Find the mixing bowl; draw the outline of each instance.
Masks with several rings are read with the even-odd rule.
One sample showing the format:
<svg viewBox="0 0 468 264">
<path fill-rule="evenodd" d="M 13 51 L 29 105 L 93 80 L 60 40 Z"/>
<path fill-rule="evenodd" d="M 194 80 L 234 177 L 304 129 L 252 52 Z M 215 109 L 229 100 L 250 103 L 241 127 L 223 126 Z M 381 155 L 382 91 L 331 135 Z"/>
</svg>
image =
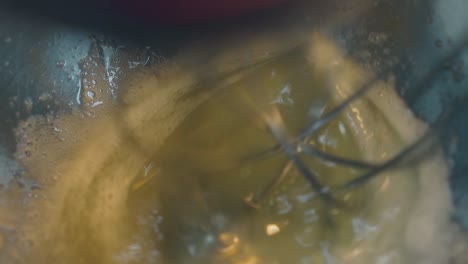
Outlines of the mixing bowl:
<svg viewBox="0 0 468 264">
<path fill-rule="evenodd" d="M 0 260 L 6 263 L 412 263 L 466 263 L 466 234 L 468 219 L 465 172 L 467 168 L 467 90 L 464 64 L 468 25 L 464 13 L 468 6 L 465 0 L 425 1 L 355 1 L 341 2 L 300 1 L 269 12 L 199 27 L 171 28 L 144 25 L 87 7 L 62 8 L 58 3 L 54 12 L 30 8 L 4 4 L 0 10 L 0 104 L 2 117 L 0 127 Z"/>
</svg>

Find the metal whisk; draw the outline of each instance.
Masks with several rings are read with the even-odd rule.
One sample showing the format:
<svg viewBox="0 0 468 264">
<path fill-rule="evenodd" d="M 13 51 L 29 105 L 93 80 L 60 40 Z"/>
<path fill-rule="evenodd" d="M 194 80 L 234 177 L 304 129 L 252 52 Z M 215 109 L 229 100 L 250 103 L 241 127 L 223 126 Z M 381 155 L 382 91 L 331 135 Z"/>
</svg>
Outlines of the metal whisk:
<svg viewBox="0 0 468 264">
<path fill-rule="evenodd" d="M 325 113 L 319 118 L 311 120 L 300 133 L 293 137 L 289 136 L 280 112 L 277 108 L 272 107 L 269 113 L 261 113 L 257 111 L 258 116 L 263 114 L 268 130 L 278 143 L 274 146 L 245 159 L 241 162 L 254 162 L 279 153 L 285 153 L 288 159 L 279 174 L 255 194 L 249 195 L 245 200 L 250 206 L 258 208 L 260 201 L 282 182 L 294 166 L 307 181 L 320 198 L 335 205 L 343 205 L 334 196 L 334 194 L 358 188 L 387 170 L 405 166 L 422 159 L 436 147 L 449 122 L 453 121 L 457 107 L 466 103 L 467 98 L 456 98 L 450 106 L 434 121 L 430 124 L 429 128 L 420 138 L 406 146 L 401 151 L 384 162 L 377 163 L 348 158 L 328 153 L 309 143 L 310 139 L 321 129 L 325 127 L 351 105 L 366 95 L 382 77 L 391 74 L 391 69 L 387 69 L 385 73 L 367 80 L 356 92 L 343 101 L 332 110 Z M 451 70 L 450 66 L 466 49 L 468 45 L 468 36 L 448 53 L 448 55 L 437 61 L 417 83 L 412 86 L 404 96 L 406 102 L 410 105 L 416 101 L 420 95 L 429 89 L 431 84 L 444 73 Z M 312 157 L 325 162 L 329 162 L 354 169 L 363 170 L 362 174 L 340 185 L 328 186 L 321 182 L 313 171 L 302 160 L 303 156 Z M 299 45 L 273 58 L 278 59 L 304 47 Z M 264 60 L 250 66 L 249 70 L 242 69 L 249 74 L 258 66 L 266 64 L 269 60 Z M 238 75 L 238 70 L 232 73 Z"/>
</svg>

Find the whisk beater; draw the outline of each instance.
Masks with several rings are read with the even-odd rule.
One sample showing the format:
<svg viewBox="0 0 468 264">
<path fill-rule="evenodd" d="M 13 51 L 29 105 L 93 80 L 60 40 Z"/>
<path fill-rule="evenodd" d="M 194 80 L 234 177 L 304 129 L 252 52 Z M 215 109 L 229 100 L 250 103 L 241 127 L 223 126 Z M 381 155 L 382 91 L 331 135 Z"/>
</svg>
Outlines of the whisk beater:
<svg viewBox="0 0 468 264">
<path fill-rule="evenodd" d="M 331 193 L 357 188 L 379 175 L 383 171 L 409 165 L 409 164 L 425 157 L 425 153 L 430 153 L 437 145 L 438 139 L 446 126 L 453 116 L 453 112 L 456 105 L 462 104 L 467 100 L 463 98 L 457 98 L 453 105 L 448 107 L 430 127 L 418 139 L 404 147 L 401 151 L 384 162 L 377 163 L 341 157 L 323 151 L 308 142 L 315 133 L 327 125 L 355 102 L 365 97 L 367 92 L 374 88 L 379 81 L 379 75 L 368 80 L 350 96 L 344 100 L 334 108 L 315 120 L 311 120 L 307 126 L 296 137 L 288 138 L 286 129 L 280 113 L 277 108 L 272 107 L 269 114 L 263 114 L 268 128 L 278 143 L 271 148 L 251 157 L 244 159 L 244 162 L 250 162 L 283 152 L 288 156 L 289 160 L 284 166 L 281 172 L 263 189 L 255 195 L 249 196 L 246 200 L 250 205 L 257 207 L 259 196 L 263 196 L 281 181 L 290 170 L 292 165 L 296 166 L 315 191 L 325 200 L 334 200 Z M 355 178 L 337 186 L 325 186 L 318 180 L 316 175 L 301 161 L 299 154 L 317 158 L 323 161 L 345 166 L 355 169 L 368 170 Z M 419 81 L 405 95 L 406 102 L 410 104 L 416 100 L 419 94 L 430 88 L 430 84 L 444 72 L 450 70 L 450 63 L 461 56 L 468 44 L 468 38 L 466 38 L 446 56 L 435 63 Z"/>
</svg>

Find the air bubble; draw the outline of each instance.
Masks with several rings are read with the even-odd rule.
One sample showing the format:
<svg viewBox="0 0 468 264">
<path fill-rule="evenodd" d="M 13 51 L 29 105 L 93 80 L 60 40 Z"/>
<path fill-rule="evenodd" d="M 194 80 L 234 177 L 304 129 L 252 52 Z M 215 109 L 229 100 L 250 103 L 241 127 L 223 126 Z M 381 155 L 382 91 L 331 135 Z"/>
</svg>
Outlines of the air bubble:
<svg viewBox="0 0 468 264">
<path fill-rule="evenodd" d="M 272 236 L 278 234 L 281 230 L 279 226 L 275 224 L 268 224 L 267 226 L 266 224 L 265 231 L 268 236 Z"/>
<path fill-rule="evenodd" d="M 89 98 L 94 99 L 95 99 L 95 93 L 91 91 L 87 91 L 86 94 Z"/>
<path fill-rule="evenodd" d="M 288 200 L 288 197 L 285 195 L 280 196 L 276 197 L 277 213 L 281 215 L 284 214 L 291 212 L 293 206 L 292 205 Z"/>
<path fill-rule="evenodd" d="M 66 61 L 64 60 L 60 60 L 62 61 L 57 61 L 56 64 L 57 67 L 62 68 L 66 65 Z"/>
<path fill-rule="evenodd" d="M 299 246 L 306 248 L 309 248 L 315 245 L 316 245 L 316 238 L 315 233 L 313 228 L 306 228 L 302 233 L 295 236 L 295 240 Z"/>
<path fill-rule="evenodd" d="M 383 33 L 379 33 L 371 32 L 368 37 L 369 42 L 370 42 L 377 45 L 381 44 L 387 40 L 388 38 L 388 36 L 387 35 Z"/>
<path fill-rule="evenodd" d="M 315 209 L 311 209 L 304 212 L 304 223 L 306 224 L 310 224 L 319 220 L 319 217 Z"/>
<path fill-rule="evenodd" d="M 95 107 L 100 105 L 104 103 L 103 101 L 98 101 L 94 103 L 90 106 L 92 107 Z"/>
<path fill-rule="evenodd" d="M 45 94 L 41 94 L 38 98 L 39 101 L 43 102 L 51 99 L 51 95 L 47 93 L 43 93 Z"/>
</svg>

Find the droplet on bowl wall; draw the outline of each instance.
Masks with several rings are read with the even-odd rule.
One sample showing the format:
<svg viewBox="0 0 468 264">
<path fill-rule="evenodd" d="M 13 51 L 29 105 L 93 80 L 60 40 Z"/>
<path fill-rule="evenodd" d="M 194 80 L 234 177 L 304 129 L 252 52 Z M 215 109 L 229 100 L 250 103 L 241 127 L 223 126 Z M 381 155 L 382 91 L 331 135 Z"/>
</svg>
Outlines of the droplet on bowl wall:
<svg viewBox="0 0 468 264">
<path fill-rule="evenodd" d="M 62 68 L 66 65 L 66 61 L 64 60 L 60 60 L 62 61 L 58 61 L 57 60 L 56 65 L 58 68 Z"/>
<path fill-rule="evenodd" d="M 33 102 L 31 98 L 29 97 L 28 97 L 24 100 L 23 104 L 24 102 L 24 109 L 26 113 L 31 113 L 33 108 Z"/>
</svg>

